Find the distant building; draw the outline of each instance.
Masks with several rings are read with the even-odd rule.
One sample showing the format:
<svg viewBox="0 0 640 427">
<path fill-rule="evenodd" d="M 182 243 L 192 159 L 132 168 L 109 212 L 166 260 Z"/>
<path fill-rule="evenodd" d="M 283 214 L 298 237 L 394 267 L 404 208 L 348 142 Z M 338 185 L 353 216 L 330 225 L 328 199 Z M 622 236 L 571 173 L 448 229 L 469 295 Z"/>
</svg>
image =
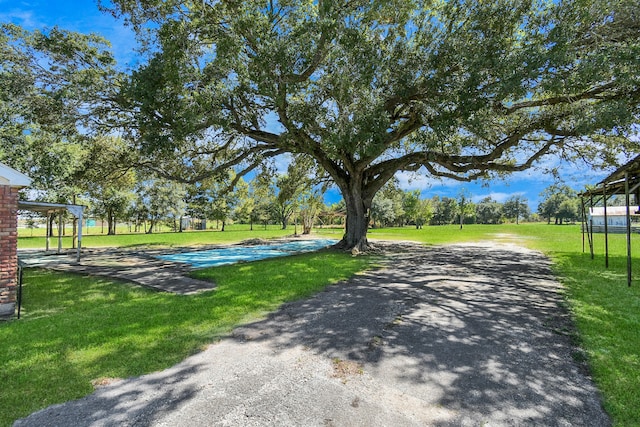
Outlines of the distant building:
<svg viewBox="0 0 640 427">
<path fill-rule="evenodd" d="M 181 230 L 206 230 L 207 225 L 206 223 L 206 219 L 202 218 L 195 218 L 187 216 L 181 218 Z"/>
<path fill-rule="evenodd" d="M 608 232 L 613 233 L 626 233 L 627 219 L 626 214 L 627 210 L 626 206 L 609 206 L 606 208 Z M 605 211 L 604 207 L 593 207 L 589 209 L 589 214 L 587 220 L 587 224 L 593 225 L 593 232 L 604 232 L 605 218 Z M 640 231 L 640 210 L 638 206 L 630 206 L 630 215 L 632 231 Z"/>
</svg>

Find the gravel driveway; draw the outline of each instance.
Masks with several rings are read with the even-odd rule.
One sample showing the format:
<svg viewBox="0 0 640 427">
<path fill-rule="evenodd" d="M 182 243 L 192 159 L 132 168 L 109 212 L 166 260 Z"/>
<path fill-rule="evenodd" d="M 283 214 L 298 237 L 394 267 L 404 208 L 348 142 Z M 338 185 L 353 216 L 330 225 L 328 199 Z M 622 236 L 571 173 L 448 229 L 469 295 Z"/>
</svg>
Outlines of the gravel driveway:
<svg viewBox="0 0 640 427">
<path fill-rule="evenodd" d="M 84 398 L 45 409 L 15 423 L 19 426 L 471 426 L 610 426 L 610 422 L 570 336 L 572 327 L 556 282 L 543 255 L 517 246 L 485 243 L 426 248 L 415 245 L 396 245 L 387 266 L 331 287 L 309 299 L 285 305 L 266 320 L 235 329 L 234 334 L 165 371 L 113 383 Z"/>
</svg>

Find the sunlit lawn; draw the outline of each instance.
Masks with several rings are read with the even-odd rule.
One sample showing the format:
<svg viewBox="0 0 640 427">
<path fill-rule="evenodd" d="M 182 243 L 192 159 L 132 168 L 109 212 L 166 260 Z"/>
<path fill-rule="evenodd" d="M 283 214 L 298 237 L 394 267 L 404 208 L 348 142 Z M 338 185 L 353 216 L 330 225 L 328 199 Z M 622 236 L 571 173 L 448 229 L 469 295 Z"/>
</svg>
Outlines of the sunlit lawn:
<svg viewBox="0 0 640 427">
<path fill-rule="evenodd" d="M 128 228 L 120 228 L 117 235 L 93 234 L 83 234 L 83 247 L 91 248 L 98 247 L 140 247 L 161 246 L 165 247 L 180 246 L 188 246 L 237 242 L 248 239 L 260 238 L 265 239 L 290 235 L 294 233 L 293 227 L 283 231 L 279 225 L 270 225 L 266 228 L 260 225 L 254 225 L 252 231 L 249 225 L 231 225 L 226 227 L 224 232 L 217 230 L 174 232 L 166 231 L 149 234 L 139 233 L 128 233 Z M 29 229 L 21 229 L 19 233 L 18 248 L 46 248 L 46 238 L 43 232 L 31 238 Z M 63 248 L 67 249 L 72 247 L 71 236 L 62 237 Z M 57 249 L 58 241 L 57 236 L 50 238 L 50 245 L 51 249 Z"/>
<path fill-rule="evenodd" d="M 249 263 L 240 267 L 223 267 L 201 271 L 200 277 L 214 278 L 220 285 L 217 291 L 189 297 L 162 294 L 107 280 L 33 270 L 27 273 L 25 292 L 25 316 L 23 320 L 0 325 L 0 356 L 6 363 L 0 373 L 0 409 L 0 426 L 41 407 L 85 395 L 92 390 L 91 381 L 105 377 L 126 377 L 167 367 L 229 331 L 233 326 L 277 307 L 282 301 L 302 297 L 368 266 L 370 259 L 325 252 L 286 259 Z M 591 259 L 587 244 L 585 254 L 579 225 L 508 224 L 504 225 L 471 225 L 426 227 L 420 230 L 413 228 L 375 229 L 370 231 L 369 238 L 419 241 L 428 245 L 487 240 L 518 244 L 542 251 L 553 260 L 556 273 L 566 287 L 566 295 L 579 331 L 578 341 L 588 356 L 594 378 L 604 397 L 605 407 L 617 426 L 640 426 L 640 235 L 633 235 L 633 271 L 636 276 L 630 289 L 626 284 L 626 244 L 624 235 L 610 235 L 610 268 L 604 266 L 604 234 L 595 235 L 595 260 Z M 274 237 L 291 234 L 292 230 L 281 231 L 275 227 L 261 232 L 257 226 L 254 231 L 232 229 L 223 232 L 165 233 L 148 236 L 96 236 L 92 246 L 181 246 Z M 322 229 L 314 232 L 322 237 L 341 238 L 343 231 L 339 229 Z M 25 247 L 29 240 L 20 237 L 20 246 Z M 310 278 L 308 282 L 300 282 L 301 277 Z"/>
<path fill-rule="evenodd" d="M 276 308 L 284 302 L 305 297 L 370 266 L 374 259 L 367 257 L 355 258 L 348 254 L 325 251 L 316 253 L 244 264 L 240 267 L 228 266 L 202 270 L 196 276 L 216 281 L 217 290 L 194 296 L 182 296 L 156 292 L 132 285 L 104 279 L 39 270 L 27 270 L 25 276 L 23 318 L 18 321 L 0 324 L 0 359 L 3 363 L 0 372 L 0 426 L 10 425 L 14 420 L 46 406 L 84 396 L 93 390 L 92 382 L 100 382 L 107 378 L 122 378 L 139 375 L 169 367 L 229 332 L 235 325 L 255 319 Z"/>
</svg>

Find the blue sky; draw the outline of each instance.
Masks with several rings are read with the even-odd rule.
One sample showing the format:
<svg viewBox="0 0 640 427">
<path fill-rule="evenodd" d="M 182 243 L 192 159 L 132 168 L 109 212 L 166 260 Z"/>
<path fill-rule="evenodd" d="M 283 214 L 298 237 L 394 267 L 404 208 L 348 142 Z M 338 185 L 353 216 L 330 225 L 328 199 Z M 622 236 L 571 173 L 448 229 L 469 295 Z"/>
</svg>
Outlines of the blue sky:
<svg viewBox="0 0 640 427">
<path fill-rule="evenodd" d="M 111 42 L 115 56 L 123 67 L 136 64 L 135 41 L 133 33 L 110 15 L 100 12 L 94 0 L 0 0 L 0 22 L 13 22 L 30 30 L 56 26 L 74 31 L 98 33 Z M 511 175 L 505 179 L 488 182 L 461 183 L 449 180 L 437 180 L 424 175 L 419 176 L 403 173 L 397 175 L 402 188 L 410 190 L 420 189 L 424 197 L 442 196 L 455 197 L 462 191 L 472 195 L 475 201 L 490 196 L 501 203 L 510 196 L 517 194 L 527 197 L 532 211 L 536 210 L 540 199 L 539 195 L 545 188 L 554 183 L 554 178 L 544 169 L 555 167 L 559 167 L 561 177 L 566 184 L 579 191 L 587 184 L 596 184 L 612 171 L 591 171 L 583 165 L 573 165 L 561 164 L 550 157 L 542 161 L 543 167 Z M 328 202 L 334 202 L 340 199 L 339 193 L 335 190 L 328 195 Z"/>
</svg>

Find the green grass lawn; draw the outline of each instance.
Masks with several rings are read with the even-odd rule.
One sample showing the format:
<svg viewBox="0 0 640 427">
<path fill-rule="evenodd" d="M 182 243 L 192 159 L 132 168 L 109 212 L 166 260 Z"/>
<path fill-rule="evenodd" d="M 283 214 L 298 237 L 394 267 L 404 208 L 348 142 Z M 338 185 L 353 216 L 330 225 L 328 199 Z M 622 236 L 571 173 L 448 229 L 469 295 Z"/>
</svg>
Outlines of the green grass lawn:
<svg viewBox="0 0 640 427">
<path fill-rule="evenodd" d="M 19 237 L 44 237 L 46 233 L 46 226 L 40 223 L 37 228 L 29 228 L 19 223 L 18 233 Z M 83 235 L 105 235 L 107 231 L 107 225 L 106 220 L 102 227 L 98 220 L 98 225 L 93 225 L 89 226 L 83 225 Z M 144 234 L 145 229 L 142 226 L 137 233 L 133 224 L 118 223 L 116 227 L 116 232 L 118 235 L 123 234 Z M 254 224 L 253 227 L 248 224 L 227 224 L 225 229 L 231 231 L 248 231 L 252 228 L 255 230 L 264 230 L 265 226 L 260 224 Z M 173 232 L 173 227 L 162 222 L 154 225 L 154 233 L 162 233 Z M 221 222 L 210 221 L 206 231 L 220 231 Z M 72 222 L 67 222 L 64 227 L 66 234 L 72 234 Z M 266 226 L 267 229 L 279 229 L 282 225 L 274 224 L 270 224 Z M 53 233 L 57 237 L 57 222 L 54 222 Z M 185 230 L 188 232 L 193 232 L 197 230 Z"/>
<path fill-rule="evenodd" d="M 92 390 L 91 380 L 137 375 L 170 366 L 231 330 L 233 326 L 274 309 L 285 300 L 303 297 L 369 266 L 372 260 L 328 252 L 288 258 L 285 264 L 276 259 L 234 267 L 221 267 L 198 272 L 201 278 L 213 278 L 220 284 L 217 291 L 190 297 L 161 294 L 109 280 L 32 270 L 26 275 L 24 320 L 0 325 L 0 355 L 7 365 L 0 373 L 0 409 L 0 426 L 42 407 L 85 395 Z M 603 395 L 605 407 L 617 426 L 639 426 L 640 419 L 640 235 L 633 235 L 633 271 L 636 277 L 631 288 L 626 286 L 625 235 L 610 235 L 610 268 L 604 269 L 604 235 L 595 235 L 595 259 L 591 259 L 588 248 L 583 254 L 580 225 L 506 224 L 493 225 L 437 226 L 417 230 L 413 228 L 375 229 L 368 234 L 371 239 L 415 240 L 429 245 L 488 240 L 518 244 L 542 251 L 553 260 L 556 273 L 566 288 L 566 297 L 579 331 L 578 341 L 588 356 L 594 378 Z M 166 233 L 148 236 L 96 236 L 95 246 L 122 246 L 153 245 L 176 246 L 205 244 L 259 237 L 276 237 L 293 231 L 267 230 L 264 234 L 234 229 L 223 232 Z M 315 232 L 324 237 L 341 238 L 343 230 L 323 229 Z M 300 283 L 300 277 L 310 277 L 309 282 Z M 19 246 L 24 247 L 25 239 L 21 236 Z"/>
<path fill-rule="evenodd" d="M 181 296 L 151 291 L 141 287 L 105 279 L 33 269 L 25 273 L 23 319 L 0 324 L 0 359 L 3 363 L 0 373 L 0 426 L 10 425 L 14 420 L 46 406 L 78 398 L 92 392 L 94 384 L 113 378 L 126 378 L 167 368 L 196 352 L 227 333 L 238 324 L 256 319 L 287 301 L 305 297 L 371 266 L 375 260 L 370 257 L 355 258 L 348 254 L 328 251 L 262 261 L 199 271 L 197 276 L 205 279 L 216 280 L 217 290 L 194 296 Z"/>
<path fill-rule="evenodd" d="M 93 234 L 83 235 L 82 245 L 87 248 L 104 247 L 140 247 L 161 246 L 165 247 L 180 246 L 188 246 L 237 242 L 248 239 L 262 238 L 266 239 L 291 235 L 295 232 L 292 226 L 284 231 L 278 225 L 270 225 L 266 229 L 262 226 L 254 226 L 252 231 L 248 225 L 232 225 L 226 227 L 224 232 L 218 230 L 196 231 L 186 231 L 181 233 L 169 232 L 158 232 L 150 234 L 138 233 L 134 234 L 126 233 L 123 229 L 121 233 L 115 235 Z M 29 236 L 29 232 L 23 229 L 19 234 L 18 249 L 35 248 L 46 248 L 46 239 L 45 234 Z M 72 247 L 72 237 L 62 237 L 63 248 L 67 249 Z M 53 250 L 57 249 L 58 241 L 57 237 L 51 237 L 49 247 Z"/>
</svg>

